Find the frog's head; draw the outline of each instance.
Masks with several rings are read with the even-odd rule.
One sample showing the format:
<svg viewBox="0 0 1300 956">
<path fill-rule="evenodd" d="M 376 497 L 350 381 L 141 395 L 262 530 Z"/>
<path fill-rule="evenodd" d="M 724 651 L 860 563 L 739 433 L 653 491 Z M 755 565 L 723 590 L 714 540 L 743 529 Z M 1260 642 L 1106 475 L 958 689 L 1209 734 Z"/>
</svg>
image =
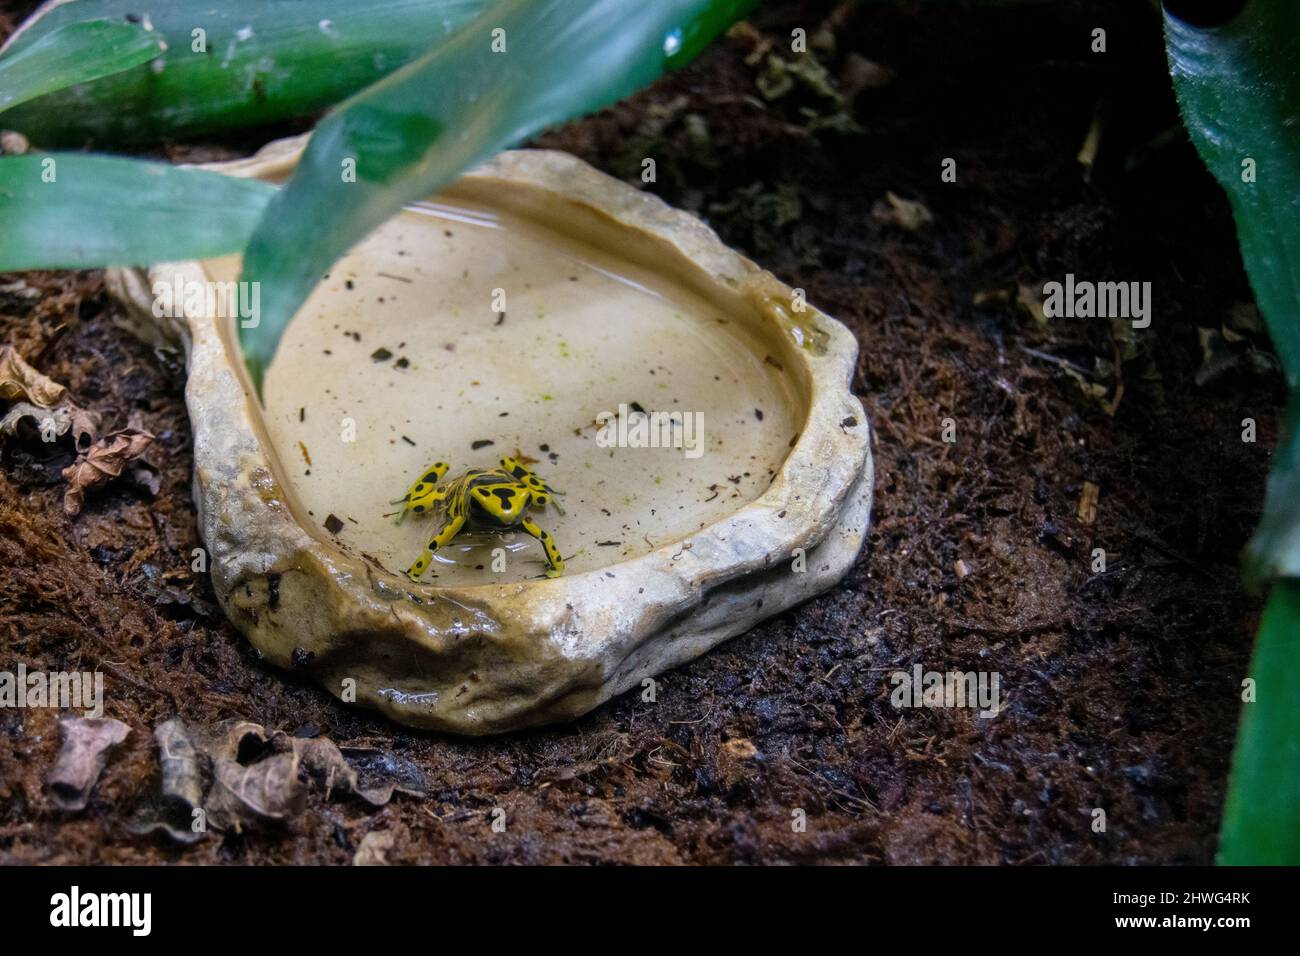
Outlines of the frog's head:
<svg viewBox="0 0 1300 956">
<path fill-rule="evenodd" d="M 471 508 L 475 516 L 502 527 L 509 527 L 518 523 L 524 515 L 524 511 L 529 499 L 528 491 L 524 486 L 513 483 L 491 483 L 477 486 L 471 489 L 469 497 Z"/>
</svg>

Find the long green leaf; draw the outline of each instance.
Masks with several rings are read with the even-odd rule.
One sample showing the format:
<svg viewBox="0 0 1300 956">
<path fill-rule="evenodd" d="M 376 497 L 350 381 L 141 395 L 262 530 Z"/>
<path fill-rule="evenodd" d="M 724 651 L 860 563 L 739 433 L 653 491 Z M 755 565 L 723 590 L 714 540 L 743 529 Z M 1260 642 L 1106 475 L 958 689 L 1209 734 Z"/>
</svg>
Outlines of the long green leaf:
<svg viewBox="0 0 1300 956">
<path fill-rule="evenodd" d="M 0 59 L 0 112 L 60 89 L 112 75 L 158 58 L 163 46 L 161 39 L 142 24 L 100 19 L 70 24 L 52 31 L 15 53 Z"/>
<path fill-rule="evenodd" d="M 1300 117 L 1300 4 L 1290 0 L 1257 0 L 1225 24 L 1205 29 L 1166 15 L 1166 36 L 1170 68 L 1184 122 L 1203 161 L 1225 190 L 1233 208 L 1244 264 L 1291 389 L 1300 388 L 1300 140 L 1295 127 Z M 1247 563 L 1248 578 L 1258 585 L 1277 575 L 1300 576 L 1300 436 L 1295 429 L 1300 420 L 1292 415 L 1292 426 L 1270 479 L 1263 524 L 1250 546 Z"/>
<path fill-rule="evenodd" d="M 684 64 L 751 4 L 749 0 L 503 0 L 459 32 L 450 41 L 340 106 L 319 125 L 292 179 L 271 204 L 246 250 L 244 279 L 262 283 L 262 319 L 258 326 L 240 331 L 251 379 L 259 387 L 286 325 L 321 276 L 336 259 L 405 204 L 438 191 L 467 168 L 553 124 L 607 105 L 649 83 L 664 70 Z"/>
<path fill-rule="evenodd" d="M 1207 5 L 1167 0 L 1165 24 L 1170 70 L 1184 122 L 1203 161 L 1224 188 L 1233 207 L 1244 264 L 1292 390 L 1287 431 L 1270 475 L 1263 520 L 1247 551 L 1246 575 L 1257 587 L 1273 582 L 1249 675 L 1256 681 L 1257 702 L 1246 704 L 1241 721 L 1221 831 L 1219 859 L 1225 864 L 1300 863 L 1300 393 L 1300 161 L 1300 142 L 1294 130 L 1300 115 L 1300 5 L 1288 0 L 1255 0 L 1246 4 Z"/>
<path fill-rule="evenodd" d="M 1170 72 L 1184 122 L 1202 159 L 1225 190 L 1232 205 L 1247 273 L 1292 388 L 1300 388 L 1300 139 L 1296 125 L 1300 120 L 1300 4 L 1290 0 L 1254 0 L 1228 23 L 1206 30 L 1167 15 L 1165 25 Z"/>
<path fill-rule="evenodd" d="M 276 188 L 259 181 L 233 178 L 212 172 L 138 160 L 80 154 L 0 156 L 0 272 L 36 268 L 88 268 L 112 265 L 127 266 L 218 256 L 242 249 Z"/>
<path fill-rule="evenodd" d="M 166 50 L 149 62 L 48 93 L 7 113 L 3 124 L 45 147 L 143 144 L 304 115 L 324 109 L 425 53 L 483 10 L 488 0 L 195 0 L 70 0 L 47 3 L 23 24 L 0 53 L 0 65 L 43 44 L 67 27 L 88 21 L 138 21 L 166 43 Z M 36 57 L 43 64 L 49 53 Z"/>
<path fill-rule="evenodd" d="M 1225 806 L 1218 857 L 1225 865 L 1300 865 L 1300 765 L 1300 671 L 1296 659 L 1296 642 L 1300 632 L 1300 582 L 1284 579 L 1275 584 L 1262 621 L 1249 674 L 1255 682 L 1255 700 L 1244 704 L 1234 755 L 1230 789 Z"/>
</svg>

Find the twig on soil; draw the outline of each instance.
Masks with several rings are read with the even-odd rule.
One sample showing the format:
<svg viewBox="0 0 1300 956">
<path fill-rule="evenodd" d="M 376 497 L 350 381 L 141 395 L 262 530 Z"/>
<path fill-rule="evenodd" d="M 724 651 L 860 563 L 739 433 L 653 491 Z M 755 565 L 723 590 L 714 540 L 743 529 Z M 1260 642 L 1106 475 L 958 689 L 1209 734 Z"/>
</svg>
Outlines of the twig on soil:
<svg viewBox="0 0 1300 956">
<path fill-rule="evenodd" d="M 1091 373 L 1086 369 L 1061 357 L 1027 346 L 1020 345 L 1021 351 L 1033 357 L 1050 363 L 1064 369 L 1069 369 L 1086 378 L 1090 377 Z"/>
</svg>

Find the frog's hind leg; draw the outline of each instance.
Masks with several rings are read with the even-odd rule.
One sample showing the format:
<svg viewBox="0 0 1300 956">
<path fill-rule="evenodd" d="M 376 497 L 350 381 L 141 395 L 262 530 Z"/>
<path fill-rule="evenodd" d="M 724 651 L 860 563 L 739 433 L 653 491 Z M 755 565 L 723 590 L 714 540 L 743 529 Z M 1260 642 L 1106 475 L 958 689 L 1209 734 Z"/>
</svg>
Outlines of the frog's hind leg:
<svg viewBox="0 0 1300 956">
<path fill-rule="evenodd" d="M 545 550 L 548 568 L 546 572 L 547 576 L 552 578 L 560 576 L 564 569 L 564 562 L 560 552 L 554 541 L 553 537 L 534 522 L 531 518 L 525 517 L 520 523 L 520 527 L 527 533 L 538 540 Z"/>
<path fill-rule="evenodd" d="M 408 577 L 417 582 L 422 574 L 428 569 L 435 551 L 447 545 L 460 531 L 466 522 L 467 516 L 463 513 L 451 516 L 430 542 L 428 546 L 407 571 Z"/>
<path fill-rule="evenodd" d="M 424 474 L 409 489 L 404 497 L 390 501 L 390 504 L 400 504 L 404 506 L 399 510 L 396 523 L 401 524 L 407 512 L 424 513 L 446 498 L 446 489 L 439 485 L 448 470 L 448 464 L 439 460 L 425 470 Z"/>
</svg>

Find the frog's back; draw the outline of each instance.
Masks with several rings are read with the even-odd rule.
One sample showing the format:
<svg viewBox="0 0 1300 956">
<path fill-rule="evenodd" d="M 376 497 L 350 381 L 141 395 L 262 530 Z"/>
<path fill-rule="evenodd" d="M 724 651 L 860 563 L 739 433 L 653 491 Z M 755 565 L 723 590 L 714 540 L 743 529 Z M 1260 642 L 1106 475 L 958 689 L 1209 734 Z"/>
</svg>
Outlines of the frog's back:
<svg viewBox="0 0 1300 956">
<path fill-rule="evenodd" d="M 474 512 L 469 506 L 470 493 L 477 488 L 497 488 L 504 487 L 526 493 L 526 488 L 511 474 L 499 468 L 481 469 L 469 469 L 463 474 L 449 483 L 446 500 L 448 517 L 454 518 L 463 515 L 469 519 L 472 526 L 479 530 L 500 530 L 500 524 L 485 523 L 475 520 Z"/>
</svg>

